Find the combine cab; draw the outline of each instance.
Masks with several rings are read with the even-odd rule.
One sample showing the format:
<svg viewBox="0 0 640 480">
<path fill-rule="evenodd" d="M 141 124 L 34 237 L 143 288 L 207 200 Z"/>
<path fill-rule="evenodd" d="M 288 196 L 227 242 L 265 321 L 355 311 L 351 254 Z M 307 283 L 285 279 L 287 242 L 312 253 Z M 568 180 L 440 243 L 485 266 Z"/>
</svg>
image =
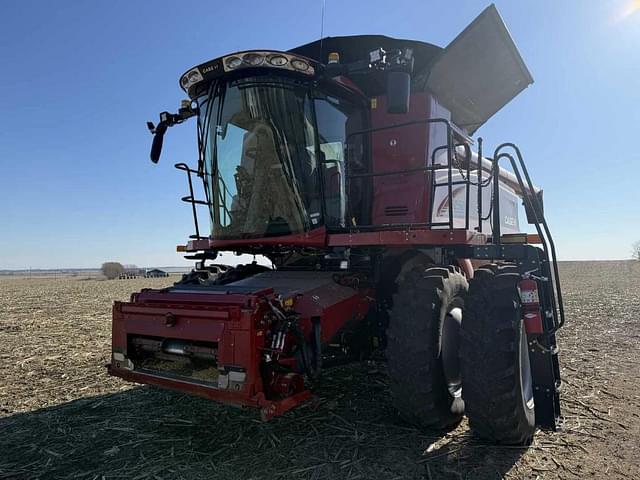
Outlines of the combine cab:
<svg viewBox="0 0 640 480">
<path fill-rule="evenodd" d="M 402 417 L 422 427 L 450 428 L 466 414 L 475 433 L 496 443 L 527 444 L 537 425 L 554 430 L 558 425 L 560 381 L 555 334 L 564 321 L 554 246 L 543 215 L 542 191 L 531 182 L 520 152 L 514 144 L 501 144 L 489 158 L 470 136 L 495 113 L 533 81 L 495 8 L 490 6 L 445 49 L 422 42 L 371 35 L 327 38 L 285 52 L 260 50 L 231 54 L 191 68 L 179 80 L 189 98 L 176 113 L 161 112 L 159 125 L 148 124 L 154 136 L 150 159 L 157 163 L 166 129 L 196 116 L 199 152 L 197 165 L 176 164 L 186 174 L 196 233 L 181 250 L 197 262 L 195 270 L 171 287 L 134 293 L 129 302 L 116 302 L 113 309 L 113 353 L 109 373 L 131 381 L 154 384 L 227 403 L 260 408 L 263 419 L 278 415 L 308 399 L 315 379 L 331 366 L 369 358 L 387 358 L 394 403 Z M 268 257 L 272 268 L 253 263 L 224 270 L 213 262 L 221 250 Z M 521 233 L 520 201 L 537 234 Z M 199 208 L 209 216 L 206 233 L 198 221 Z M 203 198 L 194 194 L 201 183 Z"/>
</svg>

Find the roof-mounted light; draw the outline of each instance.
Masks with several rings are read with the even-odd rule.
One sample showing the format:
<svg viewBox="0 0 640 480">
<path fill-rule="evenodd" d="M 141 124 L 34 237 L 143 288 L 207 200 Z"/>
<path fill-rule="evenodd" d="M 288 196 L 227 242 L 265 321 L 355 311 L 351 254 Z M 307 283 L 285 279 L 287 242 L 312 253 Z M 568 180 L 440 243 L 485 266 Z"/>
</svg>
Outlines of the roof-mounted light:
<svg viewBox="0 0 640 480">
<path fill-rule="evenodd" d="M 384 61 L 384 58 L 386 53 L 382 48 L 378 48 L 369 52 L 369 63 L 375 64 L 376 63 Z"/>
<path fill-rule="evenodd" d="M 203 77 L 199 69 L 197 67 L 190 70 L 184 74 L 181 78 L 180 83 L 183 89 L 187 90 L 193 85 L 203 80 Z"/>
<path fill-rule="evenodd" d="M 284 66 L 285 65 L 289 62 L 288 58 L 283 55 L 277 54 L 275 55 L 270 55 L 268 58 L 268 63 L 275 66 L 280 67 Z"/>
<path fill-rule="evenodd" d="M 257 67 L 272 67 L 285 69 L 311 75 L 315 73 L 314 67 L 306 60 L 286 53 L 259 51 L 245 52 L 224 57 L 222 62 L 225 72 L 233 71 L 244 68 Z"/>
<path fill-rule="evenodd" d="M 305 71 L 309 69 L 310 65 L 305 61 L 296 58 L 291 60 L 291 65 L 297 70 L 301 71 Z"/>
<path fill-rule="evenodd" d="M 225 67 L 225 71 L 236 68 L 242 64 L 242 59 L 236 56 L 229 56 L 231 57 L 226 57 L 224 63 Z"/>
<path fill-rule="evenodd" d="M 261 65 L 264 61 L 265 59 L 264 55 L 259 54 L 255 53 L 250 53 L 243 55 L 242 60 L 245 63 L 250 66 L 257 66 Z"/>
</svg>

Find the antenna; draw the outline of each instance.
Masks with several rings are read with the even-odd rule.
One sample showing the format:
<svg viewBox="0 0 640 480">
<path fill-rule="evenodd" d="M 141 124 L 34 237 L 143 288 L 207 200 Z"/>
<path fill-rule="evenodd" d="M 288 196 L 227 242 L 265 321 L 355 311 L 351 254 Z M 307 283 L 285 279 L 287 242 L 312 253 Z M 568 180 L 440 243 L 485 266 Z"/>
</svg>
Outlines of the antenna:
<svg viewBox="0 0 640 480">
<path fill-rule="evenodd" d="M 322 51 L 323 40 L 324 20 L 325 12 L 326 0 L 322 0 L 321 19 L 320 43 L 320 48 L 319 59 L 320 63 L 323 63 L 323 49 Z"/>
</svg>

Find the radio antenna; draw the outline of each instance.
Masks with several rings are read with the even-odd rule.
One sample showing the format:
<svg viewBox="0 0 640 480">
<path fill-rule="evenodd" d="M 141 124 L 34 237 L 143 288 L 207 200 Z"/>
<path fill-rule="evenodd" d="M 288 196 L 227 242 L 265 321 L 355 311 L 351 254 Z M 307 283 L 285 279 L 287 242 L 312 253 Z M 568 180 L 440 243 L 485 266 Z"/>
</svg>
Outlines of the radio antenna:
<svg viewBox="0 0 640 480">
<path fill-rule="evenodd" d="M 320 50 L 319 59 L 320 63 L 323 63 L 324 59 L 323 58 L 323 52 L 322 48 L 323 44 L 323 36 L 324 24 L 325 8 L 326 0 L 322 0 L 321 19 L 320 43 Z"/>
</svg>

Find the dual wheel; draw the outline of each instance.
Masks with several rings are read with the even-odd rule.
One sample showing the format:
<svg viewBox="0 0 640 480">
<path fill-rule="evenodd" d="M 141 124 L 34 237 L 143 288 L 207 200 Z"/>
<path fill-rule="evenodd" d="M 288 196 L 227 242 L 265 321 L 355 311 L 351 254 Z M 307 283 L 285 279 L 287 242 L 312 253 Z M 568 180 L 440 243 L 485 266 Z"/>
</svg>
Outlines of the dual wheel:
<svg viewBox="0 0 640 480">
<path fill-rule="evenodd" d="M 466 412 L 473 431 L 484 440 L 494 443 L 523 445 L 531 442 L 535 428 L 533 391 L 526 333 L 523 328 L 518 287 L 520 277 L 515 266 L 489 264 L 477 270 L 469 283 L 458 267 L 415 267 L 398 278 L 387 334 L 387 353 L 391 393 L 395 406 L 404 419 L 424 428 L 447 429 L 456 425 Z"/>
</svg>

